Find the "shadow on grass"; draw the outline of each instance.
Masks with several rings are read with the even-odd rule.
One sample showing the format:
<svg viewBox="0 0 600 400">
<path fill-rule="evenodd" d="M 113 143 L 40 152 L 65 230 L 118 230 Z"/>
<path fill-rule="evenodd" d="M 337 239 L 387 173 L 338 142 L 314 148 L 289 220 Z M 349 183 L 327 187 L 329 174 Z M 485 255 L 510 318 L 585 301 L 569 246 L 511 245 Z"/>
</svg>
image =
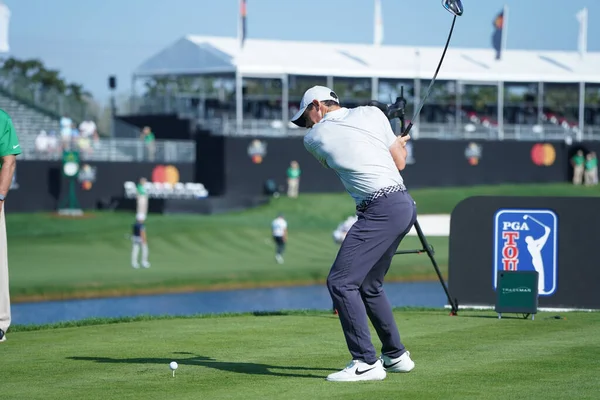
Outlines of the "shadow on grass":
<svg viewBox="0 0 600 400">
<path fill-rule="evenodd" d="M 118 364 L 124 363 L 135 364 L 155 364 L 168 365 L 171 361 L 175 361 L 181 365 L 198 366 L 205 367 L 228 372 L 253 375 L 265 375 L 285 377 L 311 378 L 316 379 L 325 379 L 324 375 L 278 372 L 273 370 L 296 371 L 326 371 L 333 372 L 333 369 L 287 366 L 282 366 L 253 363 L 219 361 L 214 358 L 196 355 L 188 352 L 177 352 L 173 354 L 191 356 L 193 357 L 176 359 L 168 358 L 120 358 L 98 357 L 67 357 L 67 359 L 78 361 L 90 361 L 99 363 Z"/>
<path fill-rule="evenodd" d="M 497 315 L 460 315 L 460 313 L 456 316 L 463 318 L 482 318 L 495 319 L 499 319 Z M 521 319 L 519 320 L 527 319 L 531 319 L 531 315 L 530 315 L 526 318 L 523 316 L 516 314 L 518 315 L 509 315 L 503 314 L 501 319 Z"/>
</svg>

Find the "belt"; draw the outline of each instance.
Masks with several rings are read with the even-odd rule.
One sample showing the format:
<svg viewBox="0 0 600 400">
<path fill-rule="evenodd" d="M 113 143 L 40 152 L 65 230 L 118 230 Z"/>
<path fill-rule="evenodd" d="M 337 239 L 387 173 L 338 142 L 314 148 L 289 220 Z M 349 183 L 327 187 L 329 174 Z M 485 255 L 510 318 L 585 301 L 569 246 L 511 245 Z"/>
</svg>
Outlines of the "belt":
<svg viewBox="0 0 600 400">
<path fill-rule="evenodd" d="M 365 211 L 370 203 L 376 199 L 387 194 L 397 192 L 406 191 L 406 187 L 401 184 L 397 184 L 399 185 L 395 185 L 382 188 L 371 194 L 364 200 L 356 206 L 356 210 L 360 212 Z"/>
</svg>

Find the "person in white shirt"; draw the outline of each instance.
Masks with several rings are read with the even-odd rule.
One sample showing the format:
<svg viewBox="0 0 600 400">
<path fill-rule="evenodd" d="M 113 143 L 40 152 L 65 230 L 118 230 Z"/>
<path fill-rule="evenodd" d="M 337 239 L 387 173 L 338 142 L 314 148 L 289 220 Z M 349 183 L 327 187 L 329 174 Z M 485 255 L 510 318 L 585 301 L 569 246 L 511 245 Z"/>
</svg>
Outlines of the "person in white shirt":
<svg viewBox="0 0 600 400">
<path fill-rule="evenodd" d="M 48 154 L 49 146 L 48 136 L 46 131 L 45 130 L 41 130 L 35 140 L 35 145 L 36 153 L 40 156 L 44 157 Z"/>
<path fill-rule="evenodd" d="M 272 235 L 276 245 L 276 251 L 275 258 L 280 265 L 284 262 L 283 255 L 287 241 L 288 226 L 283 214 L 279 214 L 271 223 Z"/>
<path fill-rule="evenodd" d="M 339 224 L 335 231 L 333 233 L 334 242 L 337 244 L 341 244 L 345 238 L 348 232 L 357 220 L 358 220 L 358 216 L 349 216 L 346 220 Z"/>
<path fill-rule="evenodd" d="M 399 171 L 405 168 L 407 155 L 405 147 L 410 136 L 396 137 L 387 116 L 377 107 L 363 106 L 350 109 L 341 106 L 337 94 L 328 87 L 314 86 L 305 92 L 297 114 L 292 119 L 293 124 L 309 129 L 304 138 L 304 146 L 323 166 L 333 170 L 355 202 L 358 220 L 352 226 L 341 245 L 327 279 L 327 286 L 338 314 L 352 360 L 343 370 L 329 375 L 327 381 L 383 380 L 388 372 L 410 372 L 415 365 L 401 340 L 391 307 L 383 288 L 383 282 L 397 248 L 416 220 L 416 204 L 407 191 Z M 368 319 L 372 322 L 382 344 L 381 357 L 377 357 L 371 338 Z"/>
<path fill-rule="evenodd" d="M 63 148 L 70 148 L 73 134 L 73 123 L 72 119 L 67 116 L 63 116 L 60 120 L 60 130 L 62 141 Z"/>
</svg>

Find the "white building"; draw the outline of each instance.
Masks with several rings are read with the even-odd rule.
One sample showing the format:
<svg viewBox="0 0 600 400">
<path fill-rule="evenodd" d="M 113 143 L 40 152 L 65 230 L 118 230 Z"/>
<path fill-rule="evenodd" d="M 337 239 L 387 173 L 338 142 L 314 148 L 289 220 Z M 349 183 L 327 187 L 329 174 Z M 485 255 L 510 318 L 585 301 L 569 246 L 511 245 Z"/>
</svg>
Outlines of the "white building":
<svg viewBox="0 0 600 400">
<path fill-rule="evenodd" d="M 253 126 L 260 130 L 271 129 L 292 133 L 288 121 L 304 90 L 313 84 L 322 84 L 334 88 L 344 104 L 357 105 L 372 99 L 389 102 L 399 94 L 399 85 L 405 86 L 405 96 L 412 106 L 406 112 L 409 120 L 414 106 L 424 94 L 442 55 L 443 47 L 378 46 L 359 44 L 246 39 L 244 47 L 240 48 L 237 38 L 187 35 L 143 62 L 133 73 L 134 83 L 146 78 L 213 77 L 213 86 L 219 86 L 223 93 L 213 96 L 224 104 L 231 104 L 231 118 L 220 116 L 230 133 L 251 133 Z M 590 53 L 581 58 L 577 52 L 506 50 L 500 60 L 495 60 L 495 49 L 456 48 L 450 44 L 431 96 L 415 126 L 414 135 L 455 136 L 459 132 L 463 136 L 493 139 L 536 137 L 542 135 L 560 137 L 570 133 L 580 139 L 600 135 L 600 53 Z M 211 95 L 200 85 L 191 91 L 172 93 L 164 98 L 183 111 L 182 100 L 197 98 L 192 107 L 204 108 Z M 277 88 L 276 94 L 264 95 L 254 92 L 245 96 L 239 88 L 251 81 L 264 81 Z M 253 102 L 277 102 L 277 112 L 266 118 L 250 116 Z M 481 104 L 473 98 L 483 98 L 482 88 L 493 94 L 493 103 Z"/>
</svg>

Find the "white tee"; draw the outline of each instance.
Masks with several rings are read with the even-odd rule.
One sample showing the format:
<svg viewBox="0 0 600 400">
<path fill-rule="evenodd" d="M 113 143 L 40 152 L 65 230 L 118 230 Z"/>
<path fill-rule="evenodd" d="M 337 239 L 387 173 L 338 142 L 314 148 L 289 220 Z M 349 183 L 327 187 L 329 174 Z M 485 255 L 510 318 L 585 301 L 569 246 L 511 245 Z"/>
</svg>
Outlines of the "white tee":
<svg viewBox="0 0 600 400">
<path fill-rule="evenodd" d="M 278 217 L 272 221 L 272 232 L 273 236 L 278 237 L 283 237 L 287 228 L 287 223 L 284 218 Z"/>
<path fill-rule="evenodd" d="M 371 106 L 363 106 L 351 109 L 343 108 L 327 113 L 323 119 L 312 127 L 304 138 L 304 144 L 307 150 L 311 153 L 325 166 L 334 170 L 339 177 L 347 191 L 354 199 L 357 204 L 369 197 L 369 195 L 385 187 L 403 184 L 403 180 L 390 152 L 389 148 L 396 139 L 388 119 L 379 108 Z"/>
</svg>

